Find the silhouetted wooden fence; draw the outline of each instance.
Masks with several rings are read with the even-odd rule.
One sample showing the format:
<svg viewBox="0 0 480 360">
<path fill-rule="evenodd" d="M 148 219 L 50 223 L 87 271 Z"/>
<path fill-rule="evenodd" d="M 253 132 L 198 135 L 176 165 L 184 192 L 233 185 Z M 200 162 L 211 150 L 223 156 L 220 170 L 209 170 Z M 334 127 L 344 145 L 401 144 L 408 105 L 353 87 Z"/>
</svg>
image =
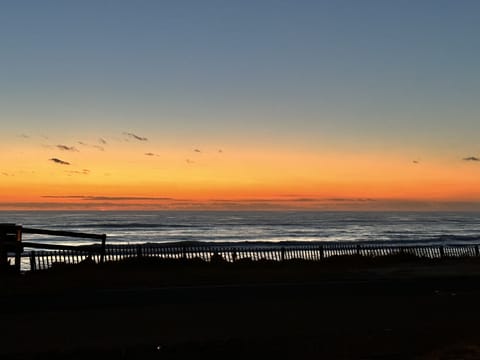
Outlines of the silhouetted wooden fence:
<svg viewBox="0 0 480 360">
<path fill-rule="evenodd" d="M 13 271 L 17 272 L 26 267 L 22 260 L 27 256 L 30 258 L 30 270 L 44 269 L 50 267 L 54 262 L 75 263 L 83 261 L 87 259 L 98 262 L 104 262 L 105 257 L 106 239 L 106 234 L 96 234 L 76 232 L 28 228 L 15 224 L 5 223 L 0 225 L 0 271 Z M 23 234 L 31 234 L 79 238 L 101 240 L 100 244 L 94 243 L 88 245 L 72 246 L 50 243 L 28 242 L 23 241 Z M 33 251 L 28 252 L 24 252 L 24 248 L 48 249 L 52 251 L 39 251 L 37 261 L 37 252 Z"/>
<path fill-rule="evenodd" d="M 38 270 L 50 268 L 56 263 L 75 264 L 84 262 L 99 263 L 107 261 L 119 261 L 129 258 L 188 259 L 200 259 L 204 261 L 222 261 L 233 262 L 245 260 L 256 261 L 264 260 L 277 261 L 284 261 L 298 259 L 317 261 L 323 261 L 328 258 L 344 256 L 379 257 L 401 255 L 429 259 L 480 257 L 479 245 L 456 245 L 402 246 L 387 244 L 330 243 L 320 242 L 314 242 L 306 244 L 247 244 L 177 243 L 162 244 L 158 243 L 115 245 L 106 245 L 106 234 L 93 234 L 76 232 L 26 228 L 15 224 L 0 224 L 0 265 L 8 266 L 11 259 L 15 260 L 14 270 L 20 270 L 20 258 L 23 270 Z M 31 234 L 92 239 L 100 242 L 77 246 L 56 244 L 55 243 L 23 242 L 22 238 L 23 234 Z M 24 248 L 42 250 L 34 250 L 24 251 Z"/>
<path fill-rule="evenodd" d="M 99 263 L 105 261 L 119 261 L 129 258 L 188 259 L 200 259 L 206 261 L 221 260 L 231 262 L 245 260 L 258 261 L 262 260 L 283 261 L 298 259 L 317 261 L 321 261 L 328 258 L 343 256 L 379 257 L 401 255 L 429 259 L 480 257 L 479 245 L 421 246 L 358 245 L 349 243 L 345 244 L 323 244 L 315 243 L 311 245 L 287 245 L 281 246 L 273 244 L 269 246 L 246 245 L 238 246 L 207 244 L 203 245 L 200 243 L 194 245 L 168 244 L 107 245 L 100 249 L 89 247 L 71 247 L 47 251 L 32 251 L 22 255 L 30 257 L 30 270 L 37 270 L 49 268 L 55 263 L 62 263 L 73 264 L 87 261 Z"/>
<path fill-rule="evenodd" d="M 106 234 L 95 234 L 76 232 L 26 228 L 22 228 L 22 234 L 32 234 L 80 238 L 101 240 L 101 244 L 95 244 L 79 246 L 72 246 L 55 244 L 51 244 L 28 242 L 23 242 L 23 247 L 46 249 L 50 249 L 53 251 L 44 251 L 38 252 L 38 259 L 35 251 L 30 252 L 29 256 L 30 260 L 30 270 L 34 271 L 38 269 L 45 269 L 50 267 L 55 263 L 62 263 L 73 264 L 83 262 L 87 260 L 98 262 L 104 262 L 106 245 Z"/>
</svg>

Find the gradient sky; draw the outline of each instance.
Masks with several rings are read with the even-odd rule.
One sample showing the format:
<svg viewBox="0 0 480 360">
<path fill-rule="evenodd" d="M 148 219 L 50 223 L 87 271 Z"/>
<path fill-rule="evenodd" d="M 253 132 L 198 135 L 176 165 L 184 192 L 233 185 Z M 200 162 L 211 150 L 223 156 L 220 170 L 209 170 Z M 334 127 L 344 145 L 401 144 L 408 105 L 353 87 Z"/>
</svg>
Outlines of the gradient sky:
<svg viewBox="0 0 480 360">
<path fill-rule="evenodd" d="M 0 209 L 219 209 L 432 210 L 480 210 L 480 2 L 474 0 L 254 1 L 143 1 L 91 1 L 7 0 L 0 3 Z"/>
</svg>

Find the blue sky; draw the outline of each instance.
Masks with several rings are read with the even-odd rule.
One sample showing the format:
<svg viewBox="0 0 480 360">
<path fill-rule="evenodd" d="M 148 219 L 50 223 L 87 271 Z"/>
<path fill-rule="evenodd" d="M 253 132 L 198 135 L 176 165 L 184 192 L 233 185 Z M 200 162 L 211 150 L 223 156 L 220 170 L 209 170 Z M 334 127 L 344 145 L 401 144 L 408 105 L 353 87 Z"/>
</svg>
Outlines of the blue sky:
<svg viewBox="0 0 480 360">
<path fill-rule="evenodd" d="M 478 1 L 90 1 L 8 1 L 3 3 L 0 15 L 0 40 L 2 44 L 1 97 L 2 118 L 22 119 L 24 127 L 65 127 L 64 121 L 82 118 L 88 125 L 90 117 L 97 127 L 99 117 L 107 127 L 130 123 L 133 117 L 145 128 L 155 127 L 154 123 L 174 132 L 177 125 L 163 119 L 176 118 L 196 128 L 198 122 L 216 132 L 228 131 L 240 121 L 255 130 L 261 131 L 277 125 L 279 133 L 298 130 L 298 123 L 307 135 L 312 130 L 362 134 L 367 137 L 390 132 L 392 128 L 405 133 L 419 131 L 427 136 L 430 129 L 446 136 L 454 126 L 468 138 L 472 128 L 479 129 L 477 100 L 480 94 Z"/>
</svg>

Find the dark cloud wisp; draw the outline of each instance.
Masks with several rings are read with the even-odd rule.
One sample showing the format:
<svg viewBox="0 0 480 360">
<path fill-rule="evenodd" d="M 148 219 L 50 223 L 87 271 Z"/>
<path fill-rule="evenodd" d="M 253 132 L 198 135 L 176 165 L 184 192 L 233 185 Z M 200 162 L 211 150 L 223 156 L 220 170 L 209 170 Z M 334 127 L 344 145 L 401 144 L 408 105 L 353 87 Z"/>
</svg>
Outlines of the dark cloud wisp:
<svg viewBox="0 0 480 360">
<path fill-rule="evenodd" d="M 99 145 L 91 145 L 81 141 L 78 141 L 78 144 L 82 146 L 94 148 L 100 151 L 105 151 L 104 147 Z"/>
<path fill-rule="evenodd" d="M 124 132 L 123 134 L 133 139 L 140 141 L 148 141 L 148 138 L 140 136 L 130 132 Z"/>
<path fill-rule="evenodd" d="M 469 156 L 471 157 L 466 157 L 462 159 L 465 161 L 480 161 L 480 158 L 473 156 Z"/>
<path fill-rule="evenodd" d="M 78 152 L 78 148 L 77 150 L 74 146 L 69 146 L 61 144 L 55 146 L 60 150 L 65 151 L 67 151 Z"/>
<path fill-rule="evenodd" d="M 62 160 L 58 158 L 51 158 L 48 160 L 58 164 L 63 165 L 72 165 L 69 162 Z"/>
</svg>

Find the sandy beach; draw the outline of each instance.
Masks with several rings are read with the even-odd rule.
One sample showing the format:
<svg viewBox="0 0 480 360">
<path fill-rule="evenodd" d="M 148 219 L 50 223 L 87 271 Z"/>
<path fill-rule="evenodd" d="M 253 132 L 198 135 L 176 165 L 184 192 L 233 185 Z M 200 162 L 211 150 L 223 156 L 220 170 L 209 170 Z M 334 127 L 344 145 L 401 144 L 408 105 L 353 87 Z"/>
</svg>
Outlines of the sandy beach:
<svg viewBox="0 0 480 360">
<path fill-rule="evenodd" d="M 132 261 L 127 263 L 69 267 L 2 279 L 1 300 L 3 332 L 0 351 L 2 359 L 75 358 L 128 359 L 174 359 L 198 357 L 223 358 L 428 359 L 476 359 L 480 357 L 479 339 L 480 262 L 471 260 L 426 261 L 407 259 L 371 260 L 337 259 L 327 264 L 303 262 L 232 264 L 153 262 Z"/>
</svg>

